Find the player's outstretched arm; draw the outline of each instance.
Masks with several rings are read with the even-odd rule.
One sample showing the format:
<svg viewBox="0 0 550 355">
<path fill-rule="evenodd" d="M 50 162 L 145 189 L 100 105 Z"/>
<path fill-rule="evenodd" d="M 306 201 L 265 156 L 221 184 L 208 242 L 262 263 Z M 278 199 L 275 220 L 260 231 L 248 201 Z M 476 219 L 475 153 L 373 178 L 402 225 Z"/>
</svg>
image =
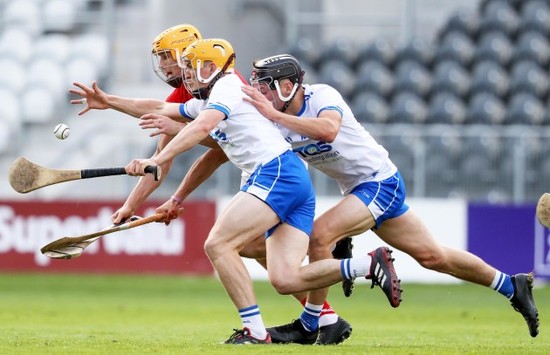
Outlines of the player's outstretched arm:
<svg viewBox="0 0 550 355">
<path fill-rule="evenodd" d="M 95 80 L 90 87 L 77 81 L 72 84 L 79 89 L 69 89 L 69 93 L 80 97 L 80 99 L 74 99 L 69 102 L 75 105 L 86 105 L 77 115 L 82 115 L 93 109 L 102 110 L 109 109 L 113 109 L 132 116 L 138 118 L 150 112 L 155 112 L 163 108 L 164 101 L 141 98 L 127 98 L 109 94 L 100 89 L 100 88 Z"/>
<path fill-rule="evenodd" d="M 196 118 L 196 119 L 184 127 L 157 156 L 151 159 L 135 159 L 125 166 L 126 173 L 133 176 L 141 176 L 145 175 L 145 167 L 150 165 L 157 166 L 173 159 L 179 154 L 185 152 L 201 142 L 208 137 L 211 131 L 225 118 L 225 114 L 220 111 L 211 109 L 202 111 Z"/>
</svg>

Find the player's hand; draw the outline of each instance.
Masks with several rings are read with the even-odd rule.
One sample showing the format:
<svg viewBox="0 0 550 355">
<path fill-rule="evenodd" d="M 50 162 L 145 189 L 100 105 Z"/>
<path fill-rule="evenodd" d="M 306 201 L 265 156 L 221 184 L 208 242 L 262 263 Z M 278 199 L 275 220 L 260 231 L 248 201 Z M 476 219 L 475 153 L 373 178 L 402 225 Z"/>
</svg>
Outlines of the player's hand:
<svg viewBox="0 0 550 355">
<path fill-rule="evenodd" d="M 183 212 L 184 208 L 178 203 L 172 199 L 170 199 L 156 209 L 156 213 L 165 213 L 166 217 L 164 221 L 165 225 L 169 225 L 171 221 L 172 220 L 178 218 Z"/>
<path fill-rule="evenodd" d="M 128 175 L 133 176 L 143 176 L 145 175 L 145 171 L 144 171 L 147 166 L 160 166 L 157 162 L 152 159 L 135 159 L 125 166 L 125 170 Z"/>
<path fill-rule="evenodd" d="M 244 85 L 241 87 L 242 91 L 248 96 L 243 97 L 243 100 L 250 103 L 264 116 L 269 119 L 273 120 L 278 112 L 274 107 L 272 102 L 265 97 L 259 90 L 250 85 Z"/>
<path fill-rule="evenodd" d="M 125 205 L 120 208 L 111 216 L 113 224 L 118 224 L 133 216 L 135 211 Z"/>
<path fill-rule="evenodd" d="M 156 114 L 150 113 L 142 116 L 139 125 L 142 129 L 157 129 L 148 136 L 152 137 L 156 136 L 160 134 L 165 134 L 171 136 L 177 135 L 182 128 L 185 127 L 186 123 L 176 121 L 167 116 Z"/>
<path fill-rule="evenodd" d="M 104 110 L 110 108 L 108 104 L 108 95 L 103 91 L 98 86 L 96 81 L 93 81 L 91 88 L 79 82 L 75 82 L 72 84 L 81 90 L 73 89 L 69 89 L 69 93 L 82 97 L 79 99 L 75 99 L 70 101 L 71 104 L 76 105 L 85 105 L 84 109 L 78 112 L 78 115 L 82 115 L 92 109 Z"/>
</svg>

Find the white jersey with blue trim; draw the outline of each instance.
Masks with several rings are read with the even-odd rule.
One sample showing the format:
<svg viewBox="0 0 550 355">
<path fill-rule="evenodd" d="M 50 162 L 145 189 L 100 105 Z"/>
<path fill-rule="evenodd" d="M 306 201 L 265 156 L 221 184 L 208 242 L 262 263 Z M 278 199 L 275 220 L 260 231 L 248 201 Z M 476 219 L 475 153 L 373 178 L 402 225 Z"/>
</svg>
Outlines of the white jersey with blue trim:
<svg viewBox="0 0 550 355">
<path fill-rule="evenodd" d="M 212 89 L 208 99 L 204 100 L 193 99 L 180 106 L 180 112 L 182 116 L 193 119 L 198 116 L 202 110 L 213 109 L 220 111 L 225 114 L 226 118 L 218 124 L 216 128 L 209 134 L 220 145 L 232 163 L 248 175 L 252 174 L 257 167 L 272 160 L 286 151 L 291 149 L 290 145 L 281 134 L 276 125 L 260 114 L 255 107 L 243 100 L 244 94 L 241 89 L 243 84 L 240 78 L 234 74 L 227 74 L 216 82 Z"/>
<path fill-rule="evenodd" d="M 330 143 L 314 140 L 280 126 L 281 132 L 292 145 L 293 151 L 310 165 L 336 180 L 339 185 L 342 194 L 347 195 L 355 186 L 368 181 L 379 181 L 389 177 L 398 170 L 391 161 L 387 150 L 379 144 L 375 140 L 356 119 L 351 110 L 337 90 L 325 84 L 304 85 L 304 103 L 297 117 L 317 117 L 323 110 L 335 110 L 341 115 L 342 119 L 341 127 L 334 141 Z"/>
</svg>

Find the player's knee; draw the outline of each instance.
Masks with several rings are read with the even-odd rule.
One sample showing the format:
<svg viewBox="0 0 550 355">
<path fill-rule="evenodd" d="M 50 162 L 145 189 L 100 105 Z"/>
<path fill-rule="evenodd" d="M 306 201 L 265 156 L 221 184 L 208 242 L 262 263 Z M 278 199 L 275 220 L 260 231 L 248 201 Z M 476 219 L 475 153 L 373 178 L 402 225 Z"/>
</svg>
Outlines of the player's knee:
<svg viewBox="0 0 550 355">
<path fill-rule="evenodd" d="M 320 230 L 314 228 L 310 240 L 308 249 L 308 253 L 310 257 L 323 256 L 328 253 L 330 253 L 331 245 L 333 244 L 332 240 L 332 236 L 328 233 L 324 233 L 316 232 L 316 230 Z"/>
<path fill-rule="evenodd" d="M 446 263 L 446 258 L 444 253 L 440 251 L 428 250 L 415 256 L 415 258 L 420 265 L 425 268 L 431 270 L 438 271 L 443 270 Z"/>
<path fill-rule="evenodd" d="M 206 253 L 210 260 L 214 260 L 218 258 L 219 256 L 224 254 L 224 243 L 219 242 L 220 238 L 214 238 L 208 237 L 203 246 L 204 248 L 205 253 Z"/>
<path fill-rule="evenodd" d="M 294 279 L 282 273 L 273 275 L 272 273 L 269 273 L 269 279 L 272 285 L 277 292 L 282 295 L 289 295 L 295 293 L 295 284 Z"/>
</svg>

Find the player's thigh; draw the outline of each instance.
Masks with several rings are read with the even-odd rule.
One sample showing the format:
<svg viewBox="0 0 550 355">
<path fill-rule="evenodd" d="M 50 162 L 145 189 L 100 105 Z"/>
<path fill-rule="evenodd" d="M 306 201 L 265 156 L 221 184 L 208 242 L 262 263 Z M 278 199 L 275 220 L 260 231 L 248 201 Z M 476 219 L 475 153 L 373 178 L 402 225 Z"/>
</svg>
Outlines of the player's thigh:
<svg viewBox="0 0 550 355">
<path fill-rule="evenodd" d="M 437 254 L 441 251 L 441 247 L 435 240 L 426 226 L 418 216 L 410 209 L 399 217 L 392 218 L 385 221 L 374 231 L 381 239 L 390 245 L 416 258 L 421 257 L 427 253 L 432 254 Z"/>
<path fill-rule="evenodd" d="M 279 218 L 267 204 L 255 197 L 245 192 L 239 192 L 233 198 L 218 218 L 209 235 L 209 239 L 215 239 L 219 243 L 226 243 L 231 246 L 239 249 L 275 225 L 279 222 Z"/>
<path fill-rule="evenodd" d="M 284 223 L 279 226 L 276 229 L 266 240 L 267 268 L 271 280 L 291 277 L 297 273 L 306 255 L 309 242 L 309 236 L 303 231 L 288 224 Z"/>
<path fill-rule="evenodd" d="M 343 237 L 360 234 L 372 228 L 375 224 L 374 218 L 371 212 L 364 202 L 360 200 L 357 196 L 349 194 L 345 197 L 337 204 L 322 214 L 315 220 L 313 230 L 312 239 L 321 239 L 331 245 Z"/>
</svg>

